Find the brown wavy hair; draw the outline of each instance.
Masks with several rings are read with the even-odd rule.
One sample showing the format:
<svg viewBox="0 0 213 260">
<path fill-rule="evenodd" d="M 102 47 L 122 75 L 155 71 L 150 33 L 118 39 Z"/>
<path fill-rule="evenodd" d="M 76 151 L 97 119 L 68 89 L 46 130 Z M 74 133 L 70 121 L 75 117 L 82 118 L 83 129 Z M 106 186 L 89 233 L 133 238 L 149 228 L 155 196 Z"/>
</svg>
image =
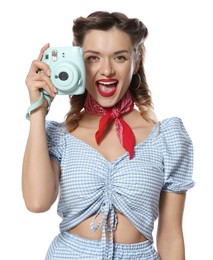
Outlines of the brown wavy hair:
<svg viewBox="0 0 213 260">
<path fill-rule="evenodd" d="M 102 30 L 106 31 L 114 27 L 128 34 L 135 49 L 138 61 L 138 71 L 133 75 L 132 80 L 129 87 L 130 91 L 135 103 L 139 110 L 142 116 L 147 120 L 156 123 L 157 121 L 154 111 L 153 106 L 151 95 L 147 82 L 144 70 L 144 59 L 145 51 L 144 42 L 148 35 L 148 31 L 146 27 L 139 19 L 135 18 L 128 18 L 125 14 L 118 12 L 113 12 L 111 13 L 103 11 L 98 11 L 91 13 L 87 18 L 81 17 L 78 18 L 73 21 L 73 46 L 82 46 L 85 36 L 89 30 Z M 67 113 L 65 123 L 66 127 L 69 132 L 73 131 L 78 125 L 78 121 L 82 119 L 82 112 L 87 94 L 87 90 L 84 94 L 80 95 L 74 95 L 70 97 L 70 111 Z"/>
</svg>

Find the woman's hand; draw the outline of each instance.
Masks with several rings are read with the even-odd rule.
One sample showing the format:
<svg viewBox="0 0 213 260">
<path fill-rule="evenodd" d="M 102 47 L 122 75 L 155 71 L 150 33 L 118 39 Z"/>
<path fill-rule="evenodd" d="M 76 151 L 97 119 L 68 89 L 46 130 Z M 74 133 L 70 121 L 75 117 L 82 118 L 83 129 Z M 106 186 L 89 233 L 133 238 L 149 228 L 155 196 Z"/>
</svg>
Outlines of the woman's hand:
<svg viewBox="0 0 213 260">
<path fill-rule="evenodd" d="M 47 44 L 42 47 L 42 48 L 38 57 L 38 59 L 33 61 L 28 74 L 26 78 L 25 82 L 28 88 L 30 99 L 31 104 L 39 100 L 40 96 L 40 89 L 44 89 L 50 97 L 53 100 L 57 92 L 57 90 L 52 83 L 50 79 L 50 74 L 51 72 L 49 66 L 44 62 L 42 60 L 43 55 L 45 51 L 51 45 Z M 47 105 L 47 102 L 43 102 L 45 103 L 41 106 L 44 107 L 44 105 L 46 109 Z"/>
</svg>

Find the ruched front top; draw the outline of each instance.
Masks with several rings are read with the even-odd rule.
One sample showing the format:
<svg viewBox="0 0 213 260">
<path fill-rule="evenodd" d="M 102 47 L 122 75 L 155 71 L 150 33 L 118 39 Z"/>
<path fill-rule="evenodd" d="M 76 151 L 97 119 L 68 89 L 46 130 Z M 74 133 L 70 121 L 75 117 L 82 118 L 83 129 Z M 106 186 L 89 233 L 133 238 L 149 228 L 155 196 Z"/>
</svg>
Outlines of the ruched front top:
<svg viewBox="0 0 213 260">
<path fill-rule="evenodd" d="M 46 127 L 47 139 L 50 158 L 59 163 L 61 169 L 60 188 L 60 192 L 58 204 L 58 213 L 62 219 L 60 226 L 61 232 L 66 231 L 74 227 L 92 215 L 96 218 L 99 214 L 104 213 L 102 221 L 95 227 L 94 220 L 91 224 L 91 230 L 95 232 L 103 223 L 102 239 L 103 251 L 105 243 L 105 229 L 112 233 L 116 228 L 117 222 L 115 210 L 119 211 L 128 218 L 131 223 L 149 240 L 153 241 L 152 233 L 154 226 L 154 222 L 158 216 L 159 199 L 161 191 L 174 192 L 185 192 L 195 184 L 192 179 L 193 161 L 193 148 L 191 140 L 180 118 L 174 117 L 163 120 L 153 127 L 152 131 L 146 139 L 135 146 L 134 156 L 131 161 L 127 152 L 112 162 L 107 161 L 99 152 L 89 145 L 66 132 L 64 124 L 53 121 L 46 121 Z"/>
</svg>

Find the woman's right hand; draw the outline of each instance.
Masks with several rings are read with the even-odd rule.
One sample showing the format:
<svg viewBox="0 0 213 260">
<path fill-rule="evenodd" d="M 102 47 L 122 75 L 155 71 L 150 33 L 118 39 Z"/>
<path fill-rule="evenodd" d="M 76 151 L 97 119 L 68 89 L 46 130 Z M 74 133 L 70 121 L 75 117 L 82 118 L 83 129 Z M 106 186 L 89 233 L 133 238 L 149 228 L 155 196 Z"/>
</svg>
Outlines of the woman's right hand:
<svg viewBox="0 0 213 260">
<path fill-rule="evenodd" d="M 47 44 L 42 47 L 42 48 L 38 57 L 38 59 L 33 61 L 27 76 L 25 82 L 27 86 L 29 93 L 30 100 L 31 104 L 39 100 L 41 93 L 40 95 L 40 90 L 43 89 L 45 90 L 52 100 L 53 100 L 57 92 L 57 90 L 52 83 L 50 78 L 50 74 L 51 72 L 49 66 L 44 62 L 42 60 L 43 55 L 45 51 L 51 45 Z M 43 107 L 44 105 L 46 109 L 47 104 L 46 100 L 42 106 Z"/>
</svg>

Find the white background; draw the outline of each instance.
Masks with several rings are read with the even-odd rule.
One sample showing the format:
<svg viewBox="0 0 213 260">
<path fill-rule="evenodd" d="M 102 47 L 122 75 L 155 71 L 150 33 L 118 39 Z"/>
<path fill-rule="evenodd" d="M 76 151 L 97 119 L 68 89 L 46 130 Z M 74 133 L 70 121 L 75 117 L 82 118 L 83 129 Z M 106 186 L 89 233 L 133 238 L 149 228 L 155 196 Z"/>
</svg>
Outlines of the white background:
<svg viewBox="0 0 213 260">
<path fill-rule="evenodd" d="M 167 117 L 174 116 L 181 117 L 193 141 L 195 150 L 194 179 L 197 185 L 188 192 L 184 217 L 184 228 L 187 260 L 208 260 L 213 256 L 212 249 L 213 221 L 211 216 L 213 195 L 212 179 L 213 171 L 212 163 L 213 159 L 212 114 L 212 94 L 213 82 L 212 77 L 213 51 L 212 27 L 213 21 L 211 1 L 203 0 L 173 0 L 121 1 L 110 0 L 106 1 L 60 0 L 13 1 L 7 0 L 0 3 L 0 36 L 1 95 L 0 108 L 1 117 L 0 136 L 1 153 L 0 224 L 0 259 L 7 260 L 17 259 L 24 260 L 43 260 L 50 242 L 59 231 L 58 227 L 60 220 L 56 213 L 56 203 L 48 213 L 36 214 L 26 211 L 22 197 L 21 188 L 21 176 L 22 160 L 29 127 L 29 123 L 24 117 L 29 104 L 28 95 L 25 83 L 25 78 L 32 60 L 37 57 L 41 47 L 48 41 L 53 46 L 64 46 L 71 45 L 72 39 L 72 20 L 80 15 L 85 16 L 94 10 L 121 11 L 132 17 L 138 17 L 145 23 L 149 30 L 149 36 L 146 42 L 147 53 L 145 66 L 149 85 L 152 91 L 157 115 L 160 120 Z M 48 119 L 62 120 L 68 109 L 68 98 L 64 96 L 57 96 L 51 108 Z"/>
</svg>

